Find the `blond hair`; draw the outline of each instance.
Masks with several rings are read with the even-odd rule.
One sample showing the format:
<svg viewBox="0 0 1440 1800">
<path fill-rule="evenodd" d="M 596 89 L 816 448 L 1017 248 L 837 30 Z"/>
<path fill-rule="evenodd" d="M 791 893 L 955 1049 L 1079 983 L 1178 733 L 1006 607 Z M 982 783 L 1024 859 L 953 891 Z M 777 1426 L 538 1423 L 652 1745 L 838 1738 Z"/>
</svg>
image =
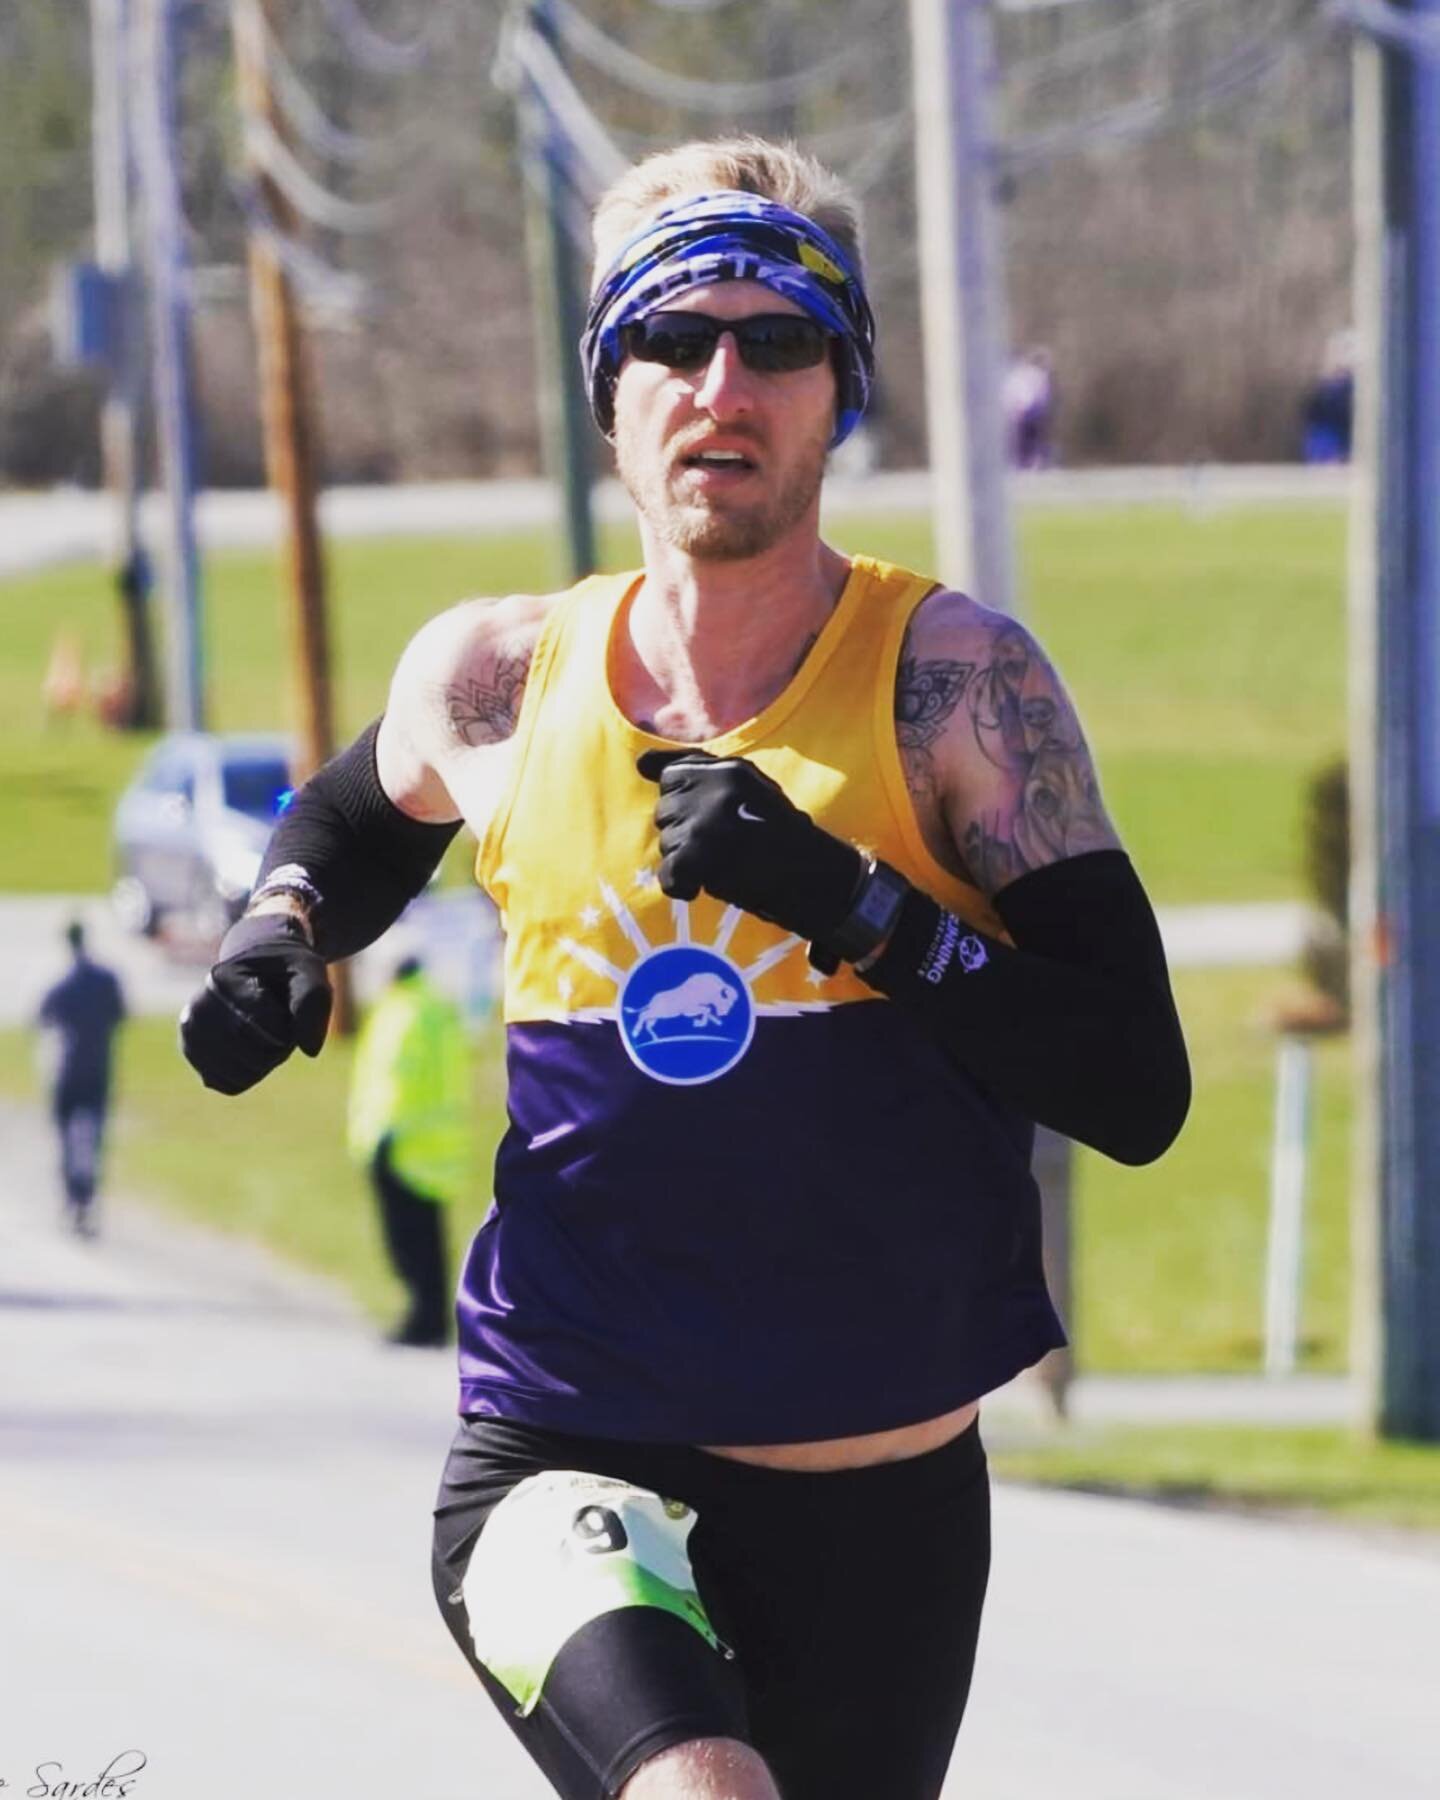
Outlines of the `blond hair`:
<svg viewBox="0 0 1440 1800">
<path fill-rule="evenodd" d="M 710 140 L 697 140 L 647 156 L 614 182 L 598 200 L 591 225 L 597 278 L 605 272 L 620 246 L 665 205 L 684 196 L 723 190 L 739 190 L 772 199 L 808 217 L 829 234 L 863 273 L 862 225 L 859 199 L 842 179 L 791 141 L 775 142 L 751 134 Z"/>
</svg>

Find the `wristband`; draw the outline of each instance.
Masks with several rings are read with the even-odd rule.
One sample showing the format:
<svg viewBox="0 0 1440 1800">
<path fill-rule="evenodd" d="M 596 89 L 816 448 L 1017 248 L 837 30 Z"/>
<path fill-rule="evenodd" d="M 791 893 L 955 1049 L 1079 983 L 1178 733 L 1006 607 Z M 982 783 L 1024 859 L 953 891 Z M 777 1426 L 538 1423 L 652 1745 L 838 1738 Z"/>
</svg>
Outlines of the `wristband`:
<svg viewBox="0 0 1440 1800">
<path fill-rule="evenodd" d="M 823 944 L 812 944 L 808 955 L 812 965 L 826 973 L 834 973 L 841 962 L 857 963 L 874 954 L 892 934 L 906 897 L 914 890 L 908 880 L 892 866 L 872 857 L 848 912 L 835 928 L 827 934 Z"/>
<path fill-rule="evenodd" d="M 288 894 L 300 899 L 311 912 L 318 909 L 322 903 L 322 896 L 306 869 L 299 864 L 286 863 L 270 871 L 252 892 L 249 901 L 250 905 L 263 898 L 279 894 Z"/>
</svg>

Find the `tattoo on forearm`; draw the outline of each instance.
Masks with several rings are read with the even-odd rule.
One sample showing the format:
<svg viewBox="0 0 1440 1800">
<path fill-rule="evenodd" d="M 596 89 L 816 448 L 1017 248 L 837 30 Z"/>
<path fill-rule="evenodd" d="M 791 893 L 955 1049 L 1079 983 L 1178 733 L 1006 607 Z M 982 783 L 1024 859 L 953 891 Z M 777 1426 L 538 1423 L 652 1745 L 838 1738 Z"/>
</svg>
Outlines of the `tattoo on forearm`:
<svg viewBox="0 0 1440 1800">
<path fill-rule="evenodd" d="M 501 743 L 514 734 L 531 659 L 530 651 L 509 655 L 500 651 L 479 676 L 467 676 L 442 690 L 441 699 L 450 735 L 458 742 L 471 747 Z"/>
</svg>

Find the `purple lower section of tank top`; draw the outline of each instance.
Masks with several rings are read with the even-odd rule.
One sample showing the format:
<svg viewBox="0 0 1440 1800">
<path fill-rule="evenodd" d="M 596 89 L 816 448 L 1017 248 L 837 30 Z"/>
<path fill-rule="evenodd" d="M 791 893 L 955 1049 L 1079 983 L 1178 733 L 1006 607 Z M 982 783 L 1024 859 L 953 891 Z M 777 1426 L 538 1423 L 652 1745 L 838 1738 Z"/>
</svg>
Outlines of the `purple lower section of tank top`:
<svg viewBox="0 0 1440 1800">
<path fill-rule="evenodd" d="M 495 1208 L 471 1247 L 459 1298 L 461 1409 L 583 1433 L 682 1442 L 791 1442 L 879 1430 L 933 1416 L 993 1389 L 1064 1340 L 1041 1275 L 1038 1195 L 1029 1172 L 1031 1126 L 986 1095 L 890 1003 L 873 1001 L 794 1018 L 760 1017 L 745 1056 L 718 1080 L 684 1087 L 653 1080 L 628 1058 L 614 1022 L 513 1024 L 508 1034 L 510 1128 L 497 1155 Z"/>
</svg>

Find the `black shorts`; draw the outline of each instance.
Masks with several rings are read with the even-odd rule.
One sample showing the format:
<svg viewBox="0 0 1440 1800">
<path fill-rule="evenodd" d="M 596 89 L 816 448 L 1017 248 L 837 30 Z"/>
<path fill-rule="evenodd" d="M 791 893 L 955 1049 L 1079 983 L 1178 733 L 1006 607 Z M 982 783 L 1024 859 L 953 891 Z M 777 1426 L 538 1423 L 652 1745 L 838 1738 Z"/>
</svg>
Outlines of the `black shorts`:
<svg viewBox="0 0 1440 1800">
<path fill-rule="evenodd" d="M 435 1517 L 434 1582 L 441 1611 L 466 1658 L 556 1792 L 570 1800 L 613 1797 L 642 1761 L 671 1745 L 704 1736 L 739 1738 L 762 1754 L 787 1800 L 934 1800 L 944 1780 L 969 1688 L 989 1567 L 989 1490 L 978 1426 L 926 1455 L 845 1472 L 805 1473 L 760 1468 L 691 1448 L 576 1437 L 486 1418 L 463 1421 L 444 1471 Z M 529 1714 L 520 1717 L 515 1694 L 476 1660 L 469 1615 L 486 1607 L 490 1581 L 536 1597 L 554 1579 L 556 1534 L 534 1538 L 545 1573 L 498 1557 L 501 1527 L 462 1593 L 481 1528 L 520 1481 L 552 1470 L 579 1471 L 645 1490 L 639 1505 L 689 1519 L 688 1570 L 714 1638 L 661 1604 L 623 1604 L 585 1620 L 556 1650 Z M 625 1530 L 603 1506 L 583 1504 L 563 1522 L 590 1535 L 583 1552 L 625 1543 Z M 586 1490 L 554 1483 L 561 1506 Z"/>
</svg>

